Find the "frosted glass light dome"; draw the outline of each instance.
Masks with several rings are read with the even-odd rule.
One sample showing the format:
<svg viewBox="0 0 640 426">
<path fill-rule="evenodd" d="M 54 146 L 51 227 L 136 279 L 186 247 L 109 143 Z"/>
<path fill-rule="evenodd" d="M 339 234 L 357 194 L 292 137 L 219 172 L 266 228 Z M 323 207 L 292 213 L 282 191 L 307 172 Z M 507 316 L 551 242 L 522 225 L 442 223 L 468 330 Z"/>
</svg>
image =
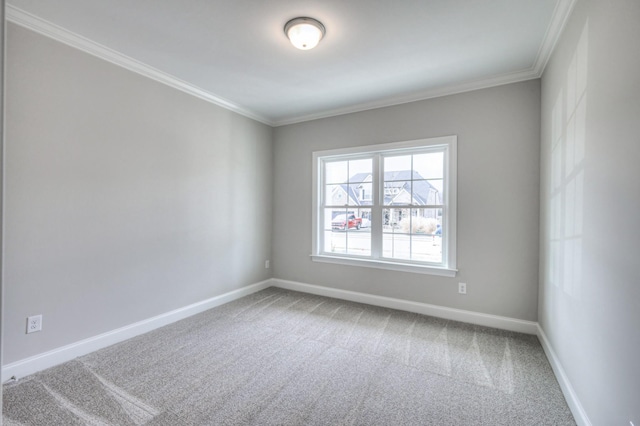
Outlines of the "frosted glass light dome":
<svg viewBox="0 0 640 426">
<path fill-rule="evenodd" d="M 325 33 L 325 28 L 322 23 L 312 18 L 304 17 L 300 17 L 290 20 L 285 24 L 284 31 L 291 42 L 296 48 L 303 50 L 308 50 L 316 47 L 319 42 L 323 37 Z"/>
</svg>

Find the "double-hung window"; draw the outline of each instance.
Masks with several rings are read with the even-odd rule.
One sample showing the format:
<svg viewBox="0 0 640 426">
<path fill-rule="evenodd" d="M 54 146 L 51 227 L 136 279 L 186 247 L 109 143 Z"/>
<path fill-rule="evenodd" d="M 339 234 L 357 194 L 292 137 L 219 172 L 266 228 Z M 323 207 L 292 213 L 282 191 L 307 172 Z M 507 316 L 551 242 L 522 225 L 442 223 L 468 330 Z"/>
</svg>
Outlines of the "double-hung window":
<svg viewBox="0 0 640 426">
<path fill-rule="evenodd" d="M 420 140 L 317 152 L 313 153 L 313 259 L 319 261 L 450 276 L 456 276 L 456 135 Z"/>
</svg>

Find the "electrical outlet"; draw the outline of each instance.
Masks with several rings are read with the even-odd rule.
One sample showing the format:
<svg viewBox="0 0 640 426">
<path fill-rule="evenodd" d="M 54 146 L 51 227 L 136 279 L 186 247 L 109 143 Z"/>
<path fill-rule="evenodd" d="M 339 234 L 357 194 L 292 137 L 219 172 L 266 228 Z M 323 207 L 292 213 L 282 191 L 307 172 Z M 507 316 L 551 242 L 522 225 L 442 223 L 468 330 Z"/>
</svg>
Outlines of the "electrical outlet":
<svg viewBox="0 0 640 426">
<path fill-rule="evenodd" d="M 42 315 L 37 315 L 35 316 L 31 316 L 27 318 L 27 328 L 26 332 L 27 334 L 40 331 L 42 330 Z"/>
<path fill-rule="evenodd" d="M 270 267 L 270 262 L 271 261 L 267 260 L 265 262 L 265 269 L 269 269 Z"/>
<path fill-rule="evenodd" d="M 466 283 L 459 283 L 459 294 L 466 294 L 467 292 L 467 287 Z"/>
</svg>

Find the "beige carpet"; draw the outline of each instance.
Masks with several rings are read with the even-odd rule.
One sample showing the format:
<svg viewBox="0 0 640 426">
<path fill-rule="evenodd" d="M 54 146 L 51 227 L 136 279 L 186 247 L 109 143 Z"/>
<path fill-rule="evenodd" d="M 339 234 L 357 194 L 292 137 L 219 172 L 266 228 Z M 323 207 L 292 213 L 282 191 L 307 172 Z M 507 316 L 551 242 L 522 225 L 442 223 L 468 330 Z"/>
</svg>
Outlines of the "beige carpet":
<svg viewBox="0 0 640 426">
<path fill-rule="evenodd" d="M 272 288 L 255 294 L 4 386 L 3 419 L 5 425 L 418 425 L 571 425 L 575 424 L 547 360 L 536 337 L 469 325 L 420 315 Z"/>
</svg>

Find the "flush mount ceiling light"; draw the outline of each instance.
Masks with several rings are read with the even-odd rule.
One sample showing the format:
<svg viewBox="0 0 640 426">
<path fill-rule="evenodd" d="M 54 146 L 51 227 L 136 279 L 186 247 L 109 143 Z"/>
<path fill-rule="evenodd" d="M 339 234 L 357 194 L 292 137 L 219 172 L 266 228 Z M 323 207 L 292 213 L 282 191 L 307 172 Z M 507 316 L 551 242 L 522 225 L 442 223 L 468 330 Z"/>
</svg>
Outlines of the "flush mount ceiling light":
<svg viewBox="0 0 640 426">
<path fill-rule="evenodd" d="M 284 32 L 295 47 L 302 50 L 308 50 L 314 48 L 325 35 L 325 28 L 323 24 L 317 20 L 307 17 L 298 17 L 287 22 L 284 27 Z"/>
</svg>

